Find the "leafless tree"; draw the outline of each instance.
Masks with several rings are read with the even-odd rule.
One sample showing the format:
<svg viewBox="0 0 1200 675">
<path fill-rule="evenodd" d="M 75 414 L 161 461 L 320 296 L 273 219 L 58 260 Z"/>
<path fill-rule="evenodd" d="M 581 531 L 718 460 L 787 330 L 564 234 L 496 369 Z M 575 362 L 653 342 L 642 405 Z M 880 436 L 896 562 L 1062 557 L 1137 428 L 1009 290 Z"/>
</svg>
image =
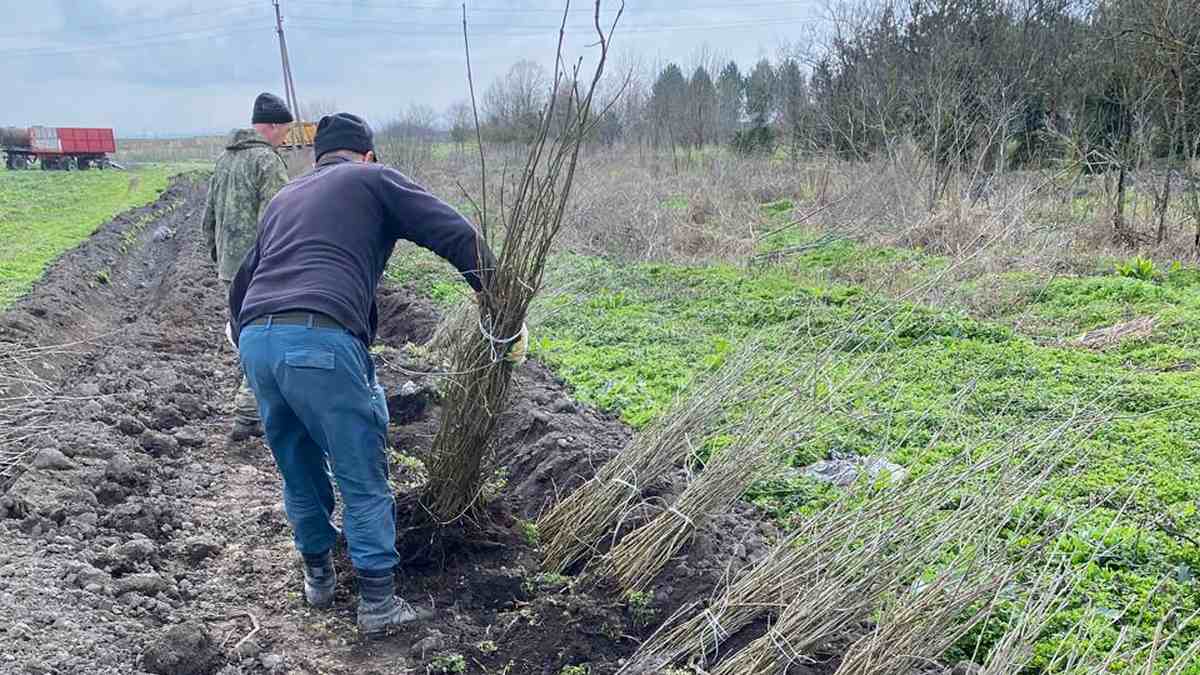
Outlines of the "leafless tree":
<svg viewBox="0 0 1200 675">
<path fill-rule="evenodd" d="M 300 103 L 300 121 L 316 122 L 326 115 L 341 111 L 340 107 L 336 100 L 331 98 L 319 98 L 306 101 Z"/>
<path fill-rule="evenodd" d="M 529 141 L 538 128 L 542 114 L 550 95 L 550 82 L 545 68 L 532 60 L 521 60 L 514 64 L 504 76 L 496 80 L 487 90 L 483 98 L 483 108 L 488 125 L 500 141 Z"/>
<path fill-rule="evenodd" d="M 460 101 L 450 105 L 444 115 L 449 127 L 451 139 L 461 153 L 465 150 L 465 145 L 472 133 L 472 113 L 469 102 Z"/>
</svg>

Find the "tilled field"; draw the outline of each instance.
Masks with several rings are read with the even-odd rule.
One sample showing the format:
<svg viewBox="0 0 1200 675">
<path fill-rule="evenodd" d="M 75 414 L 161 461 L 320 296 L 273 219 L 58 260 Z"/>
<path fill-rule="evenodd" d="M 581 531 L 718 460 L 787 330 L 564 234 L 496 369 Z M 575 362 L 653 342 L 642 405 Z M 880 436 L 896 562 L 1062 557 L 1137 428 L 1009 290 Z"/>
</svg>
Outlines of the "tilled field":
<svg viewBox="0 0 1200 675">
<path fill-rule="evenodd" d="M 524 368 L 497 447 L 497 490 L 489 523 L 467 530 L 455 545 L 425 546 L 428 532 L 409 532 L 400 545 L 412 557 L 401 578 L 402 593 L 436 612 L 432 620 L 382 640 L 362 641 L 354 630 L 354 579 L 342 557 L 337 605 L 326 613 L 306 608 L 272 457 L 259 441 L 228 449 L 224 436 L 237 377 L 236 357 L 223 341 L 224 297 L 200 242 L 199 221 L 205 187 L 182 178 L 151 206 L 121 216 L 55 264 L 32 292 L 0 317 L 0 624 L 0 673 L 234 673 L 247 672 L 364 673 L 448 672 L 558 674 L 566 666 L 588 663 L 590 673 L 612 673 L 654 626 L 685 602 L 704 598 L 720 579 L 761 556 L 772 533 L 743 512 L 718 519 L 660 579 L 650 606 L 631 607 L 620 598 L 566 579 L 538 575 L 536 543 L 521 524 L 590 474 L 630 437 L 620 422 L 573 402 L 562 384 L 536 362 Z M 427 369 L 402 344 L 427 339 L 437 319 L 431 307 L 404 289 L 392 288 L 381 296 L 384 349 L 378 366 L 392 399 L 394 448 L 420 458 L 437 426 L 438 406 L 421 406 L 398 393 L 409 379 L 425 390 L 433 378 L 413 374 Z M 393 466 L 398 486 L 413 483 L 411 465 Z"/>
</svg>

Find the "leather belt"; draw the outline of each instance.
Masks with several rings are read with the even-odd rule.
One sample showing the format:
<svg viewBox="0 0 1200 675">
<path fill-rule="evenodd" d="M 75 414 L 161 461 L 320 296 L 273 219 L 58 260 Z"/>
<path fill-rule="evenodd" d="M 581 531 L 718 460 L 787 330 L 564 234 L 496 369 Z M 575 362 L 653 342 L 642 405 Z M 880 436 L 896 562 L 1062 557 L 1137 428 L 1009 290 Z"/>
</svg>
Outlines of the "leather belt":
<svg viewBox="0 0 1200 675">
<path fill-rule="evenodd" d="M 303 325 L 318 328 L 324 328 L 345 329 L 340 323 L 325 314 L 305 311 L 289 311 L 262 316 L 251 321 L 248 325 Z"/>
</svg>

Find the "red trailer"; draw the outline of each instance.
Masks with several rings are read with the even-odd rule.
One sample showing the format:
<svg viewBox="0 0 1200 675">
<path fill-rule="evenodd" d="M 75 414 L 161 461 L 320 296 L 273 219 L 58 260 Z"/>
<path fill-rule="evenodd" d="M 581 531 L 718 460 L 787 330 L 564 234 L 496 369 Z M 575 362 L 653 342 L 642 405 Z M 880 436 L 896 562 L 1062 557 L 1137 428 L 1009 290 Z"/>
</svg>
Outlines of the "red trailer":
<svg viewBox="0 0 1200 675">
<path fill-rule="evenodd" d="M 45 170 L 85 170 L 92 167 L 103 169 L 113 164 L 107 155 L 116 151 L 114 130 L 106 128 L 63 128 L 34 126 L 27 129 L 7 129 L 3 135 L 7 169 L 31 168 L 36 162 Z"/>
</svg>

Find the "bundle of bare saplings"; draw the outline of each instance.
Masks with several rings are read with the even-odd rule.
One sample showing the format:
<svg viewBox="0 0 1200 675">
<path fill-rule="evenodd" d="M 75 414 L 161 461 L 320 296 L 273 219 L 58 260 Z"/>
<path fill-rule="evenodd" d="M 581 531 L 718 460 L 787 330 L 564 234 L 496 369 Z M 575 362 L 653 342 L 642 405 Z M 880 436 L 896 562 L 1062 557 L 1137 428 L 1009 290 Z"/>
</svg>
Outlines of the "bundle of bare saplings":
<svg viewBox="0 0 1200 675">
<path fill-rule="evenodd" d="M 433 443 L 430 479 L 423 499 L 425 510 L 440 526 L 457 522 L 477 511 L 483 481 L 481 468 L 507 401 L 513 368 L 503 356 L 521 332 L 530 303 L 541 289 L 546 262 L 562 226 L 583 143 L 593 132 L 600 115 L 593 114 L 593 104 L 608 55 L 610 41 L 624 3 L 607 29 L 600 21 L 601 0 L 595 0 L 594 24 L 599 52 L 590 80 L 582 78 L 580 63 L 569 69 L 563 58 L 567 11 L 560 28 L 552 91 L 566 94 L 552 96 L 507 204 L 502 197 L 499 209 L 500 227 L 488 227 L 487 170 L 482 141 L 479 148 L 483 188 L 477 214 L 488 245 L 499 249 L 495 270 L 485 270 L 487 289 L 478 295 L 478 321 L 467 322 L 450 352 L 451 374 L 440 429 Z"/>
</svg>

